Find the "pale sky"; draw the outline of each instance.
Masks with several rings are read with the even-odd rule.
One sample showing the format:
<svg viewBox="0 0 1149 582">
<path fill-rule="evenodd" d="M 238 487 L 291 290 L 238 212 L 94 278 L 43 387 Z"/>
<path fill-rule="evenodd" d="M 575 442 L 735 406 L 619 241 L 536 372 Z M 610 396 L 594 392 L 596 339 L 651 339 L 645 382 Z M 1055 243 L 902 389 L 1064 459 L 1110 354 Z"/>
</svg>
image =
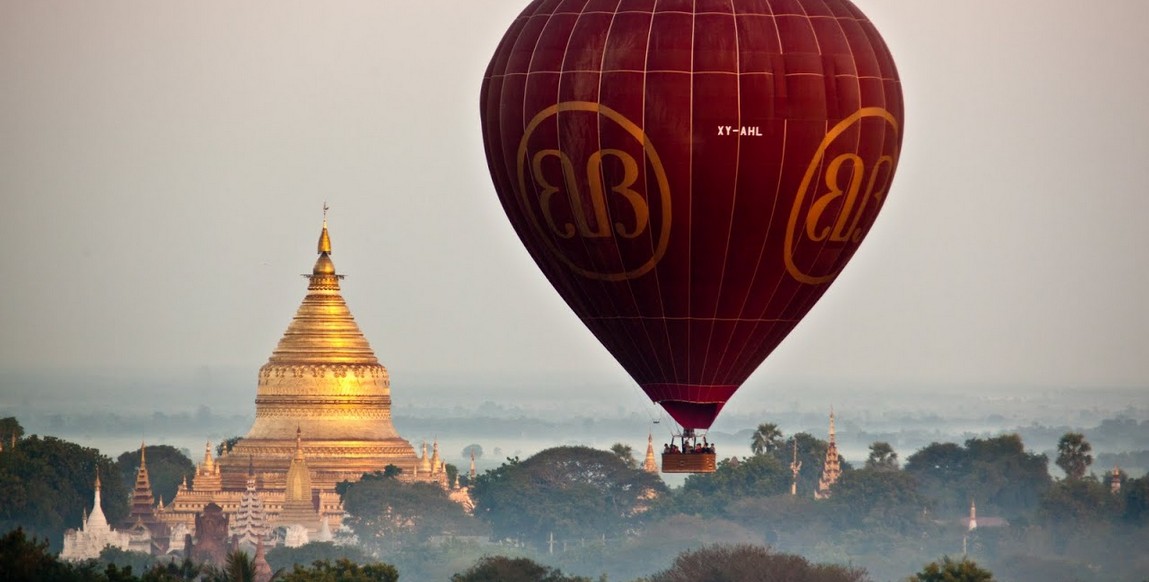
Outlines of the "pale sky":
<svg viewBox="0 0 1149 582">
<path fill-rule="evenodd" d="M 525 3 L 520 0 L 317 2 L 63 2 L 0 0 L 0 223 L 3 233 L 0 369 L 169 369 L 182 373 L 202 367 L 249 367 L 253 382 L 304 295 L 325 199 L 343 294 L 377 354 L 397 380 L 553 378 L 563 382 L 625 382 L 626 375 L 552 291 L 512 232 L 490 184 L 480 134 L 478 103 L 481 77 L 499 38 Z M 887 203 L 864 246 L 830 291 L 747 384 L 761 389 L 782 377 L 841 383 L 1051 386 L 1149 386 L 1149 98 L 1149 1 L 1115 0 L 1086 4 L 1065 0 L 857 1 L 889 43 L 902 77 L 906 106 L 903 154 Z"/>
</svg>

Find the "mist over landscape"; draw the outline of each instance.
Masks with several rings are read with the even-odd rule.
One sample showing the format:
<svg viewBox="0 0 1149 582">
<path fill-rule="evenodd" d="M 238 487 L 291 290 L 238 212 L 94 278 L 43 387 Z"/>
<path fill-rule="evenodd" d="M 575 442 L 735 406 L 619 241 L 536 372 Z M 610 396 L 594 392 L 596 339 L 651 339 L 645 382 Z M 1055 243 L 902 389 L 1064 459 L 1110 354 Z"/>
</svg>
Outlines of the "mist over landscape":
<svg viewBox="0 0 1149 582">
<path fill-rule="evenodd" d="M 395 432 L 415 447 L 393 463 L 290 499 L 286 469 L 265 492 L 274 522 L 291 502 L 312 522 L 266 524 L 254 509 L 242 515 L 269 546 L 265 561 L 287 582 L 350 577 L 374 582 L 680 582 L 724 578 L 757 581 L 765 572 L 807 582 L 935 582 L 946 570 L 962 582 L 1144 582 L 1149 579 L 1149 245 L 1145 242 L 1145 160 L 1149 158 L 1149 1 L 1113 0 L 1085 7 L 1071 0 L 853 0 L 883 38 L 897 71 L 886 62 L 882 106 L 897 139 L 882 138 L 870 188 L 884 162 L 898 173 L 879 193 L 881 216 L 867 216 L 865 243 L 731 398 L 705 436 L 715 447 L 713 473 L 662 473 L 645 465 L 649 434 L 657 461 L 681 429 L 601 342 L 581 303 L 559 294 L 502 192 L 491 127 L 516 129 L 527 102 L 487 108 L 488 66 L 526 0 L 293 2 L 0 2 L 0 580 L 253 580 L 255 545 L 240 546 L 229 528 L 194 538 L 216 553 L 194 565 L 191 539 L 139 530 L 146 518 L 177 517 L 187 526 L 218 501 L 235 525 L 240 509 L 254 507 L 256 453 L 243 459 L 230 448 L 255 428 L 260 370 L 315 289 L 336 289 L 363 338 L 353 358 L 377 357 L 391 377 L 389 418 L 380 403 L 346 424 Z M 639 232 L 639 208 L 625 179 L 611 191 Z M 66 541 L 94 527 L 86 558 L 61 558 Z M 742 8 L 786 11 L 818 2 L 734 0 Z M 302 455 L 306 435 L 278 441 L 280 460 Z M 725 3 L 655 1 L 673 15 Z M 631 178 L 624 148 L 599 150 Z M 714 128 L 672 142 L 695 152 Z M 844 193 L 827 169 L 821 203 Z M 643 117 L 639 153 L 661 127 Z M 686 318 L 722 320 L 687 301 Z M 718 99 L 690 111 L 691 122 L 720 108 Z M 278 409 L 285 426 L 314 411 Z M 811 15 L 740 15 L 794 23 Z M 146 451 L 151 491 L 137 488 Z M 347 336 L 329 343 L 343 366 Z M 237 481 L 224 492 L 221 458 Z M 564 179 L 538 183 L 542 200 Z M 334 399 L 335 383 L 306 389 Z M 340 517 L 340 528 L 320 528 L 319 518 Z"/>
<path fill-rule="evenodd" d="M 751 432 L 760 422 L 776 423 L 785 433 L 806 432 L 825 438 L 830 407 L 836 411 L 839 447 L 847 459 L 863 460 L 872 441 L 890 442 L 903 458 L 932 442 L 961 442 L 968 438 L 1018 432 L 1030 450 L 1054 457 L 1059 436 L 1070 431 L 1087 433 L 1094 448 L 1097 469 L 1111 469 L 1115 463 L 1136 476 L 1149 470 L 1149 406 L 1144 387 L 894 387 L 872 386 L 845 387 L 798 381 L 768 386 L 752 381 L 725 408 L 710 432 L 722 455 L 748 456 Z M 465 466 L 462 448 L 477 442 L 489 453 L 478 462 L 481 468 L 492 467 L 509 456 L 527 457 L 547 447 L 574 444 L 603 448 L 620 441 L 644 452 L 648 430 L 658 445 L 668 440 L 673 422 L 627 381 L 564 384 L 562 380 L 510 376 L 505 382 L 485 378 L 425 380 L 392 376 L 393 417 L 400 433 L 418 447 L 419 442 L 438 440 L 448 461 Z M 141 440 L 199 452 L 204 441 L 244 435 L 254 419 L 255 373 L 237 368 L 202 368 L 168 372 L 108 371 L 102 373 L 20 372 L 0 375 L 6 389 L 0 395 L 0 411 L 19 417 L 29 433 L 50 434 L 116 453 L 136 448 Z M 164 403 L 159 411 L 152 402 Z"/>
</svg>

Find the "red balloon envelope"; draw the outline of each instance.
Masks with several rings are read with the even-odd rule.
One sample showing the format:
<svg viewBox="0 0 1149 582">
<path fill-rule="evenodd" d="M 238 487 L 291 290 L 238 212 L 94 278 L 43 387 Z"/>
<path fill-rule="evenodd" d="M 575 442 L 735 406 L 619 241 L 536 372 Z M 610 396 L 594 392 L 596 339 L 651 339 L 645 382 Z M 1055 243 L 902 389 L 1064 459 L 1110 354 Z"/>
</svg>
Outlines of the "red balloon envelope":
<svg viewBox="0 0 1149 582">
<path fill-rule="evenodd" d="M 881 209 L 898 161 L 904 105 L 895 64 L 873 24 L 848 0 L 535 0 L 511 24 L 486 71 L 481 97 L 484 140 L 491 175 L 506 213 L 532 257 L 571 308 L 652 399 L 662 405 L 683 428 L 708 428 L 726 401 L 819 299 L 857 249 Z"/>
</svg>

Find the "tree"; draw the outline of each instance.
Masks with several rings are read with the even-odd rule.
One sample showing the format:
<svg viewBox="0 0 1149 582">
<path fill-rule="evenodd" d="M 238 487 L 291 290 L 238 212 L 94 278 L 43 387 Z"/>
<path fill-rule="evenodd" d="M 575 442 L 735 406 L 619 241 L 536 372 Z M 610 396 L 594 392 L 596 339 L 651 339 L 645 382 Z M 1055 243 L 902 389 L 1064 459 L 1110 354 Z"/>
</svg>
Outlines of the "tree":
<svg viewBox="0 0 1149 582">
<path fill-rule="evenodd" d="M 964 558 L 960 561 L 956 561 L 945 555 L 941 562 L 933 562 L 926 565 L 922 571 L 909 578 L 906 582 L 993 582 L 993 576 L 991 572 L 981 568 L 974 562 Z"/>
<path fill-rule="evenodd" d="M 720 511 L 730 502 L 746 497 L 763 497 L 781 494 L 788 491 L 792 472 L 772 456 L 757 455 L 743 459 L 729 458 L 719 462 L 714 473 L 688 475 L 679 494 L 666 499 L 663 503 L 672 511 L 690 514 L 708 514 Z"/>
<path fill-rule="evenodd" d="M 128 514 L 129 491 L 109 458 L 92 449 L 53 437 L 39 437 L 34 435 L 20 441 L 17 447 L 0 455 L 0 531 L 7 531 L 21 525 L 33 537 L 46 537 L 53 547 L 62 547 L 63 534 L 66 529 L 80 526 L 84 512 L 90 512 L 94 493 L 94 482 L 98 467 L 102 485 L 102 509 L 110 523 L 116 523 Z"/>
<path fill-rule="evenodd" d="M 450 500 L 444 490 L 436 484 L 422 482 L 406 483 L 376 472 L 364 475 L 358 482 L 342 482 L 336 486 L 336 491 L 340 494 L 347 517 L 344 521 L 356 534 L 366 547 L 376 550 L 393 550 L 425 540 L 431 535 L 448 534 L 466 535 L 485 532 L 483 526 L 463 510 L 462 506 Z"/>
<path fill-rule="evenodd" d="M 153 568 L 155 561 L 151 555 L 144 552 L 125 550 L 111 546 L 107 546 L 100 552 L 98 562 L 105 566 L 114 564 L 121 569 L 126 569 L 127 571 L 146 572 Z"/>
<path fill-rule="evenodd" d="M 908 535 L 923 523 L 923 509 L 929 508 L 930 502 L 919 493 L 916 480 L 904 471 L 875 468 L 856 470 L 843 472 L 840 478 L 834 486 L 830 503 L 835 507 L 834 516 L 844 528 L 871 529 L 889 528 Z"/>
<path fill-rule="evenodd" d="M 1110 489 L 1093 477 L 1078 479 L 1066 479 L 1053 484 L 1042 496 L 1039 515 L 1050 523 L 1063 524 L 1079 527 L 1087 522 L 1108 521 L 1122 514 L 1125 509 L 1122 497 L 1111 494 Z"/>
<path fill-rule="evenodd" d="M 1062 435 L 1057 445 L 1058 453 L 1056 465 L 1064 471 L 1068 479 L 1077 480 L 1082 478 L 1093 460 L 1091 453 L 1092 447 L 1084 438 L 1084 434 L 1071 432 Z"/>
<path fill-rule="evenodd" d="M 1053 482 L 1048 471 L 1048 459 L 1045 455 L 1026 452 L 1021 437 L 1015 433 L 987 439 L 969 439 L 964 443 L 969 456 L 971 470 L 965 481 L 967 492 L 962 502 L 963 512 L 968 510 L 969 496 L 986 500 L 986 509 L 995 509 L 1008 517 L 1017 517 L 1032 511 L 1038 507 L 1041 497 Z"/>
<path fill-rule="evenodd" d="M 621 460 L 625 463 L 627 467 L 632 469 L 637 468 L 637 462 L 634 456 L 634 452 L 631 446 L 620 443 L 615 443 L 610 447 L 610 451 L 616 455 Z"/>
<path fill-rule="evenodd" d="M 754 455 L 759 455 L 772 453 L 780 449 L 782 444 L 782 433 L 776 424 L 770 423 L 764 423 L 759 425 L 753 434 L 751 441 L 751 449 Z"/>
<path fill-rule="evenodd" d="M 666 493 L 666 486 L 658 476 L 630 468 L 612 452 L 576 446 L 546 449 L 523 461 L 516 458 L 475 478 L 471 493 L 475 503 L 475 515 L 490 524 L 498 538 L 523 539 L 540 546 L 549 534 L 570 538 L 609 536 L 624 529 L 634 518 L 651 493 Z"/>
<path fill-rule="evenodd" d="M 223 440 L 216 445 L 216 456 L 223 456 L 224 451 L 231 452 L 236 444 L 243 438 L 239 436 L 234 436 Z"/>
<path fill-rule="evenodd" d="M 398 582 L 399 578 L 398 570 L 394 566 L 383 563 L 360 565 L 345 559 L 341 559 L 334 563 L 326 561 L 318 561 L 307 567 L 296 565 L 291 572 L 285 573 L 276 579 L 286 582 Z"/>
<path fill-rule="evenodd" d="M 513 558 L 502 556 L 488 556 L 481 559 L 468 569 L 451 577 L 451 582 L 591 582 L 589 578 L 564 576 L 560 570 L 541 565 L 527 558 Z"/>
<path fill-rule="evenodd" d="M 49 550 L 48 540 L 29 539 L 22 528 L 18 527 L 0 537 L 0 572 L 5 580 L 39 581 L 72 580 L 78 579 L 69 565 L 58 560 Z"/>
<path fill-rule="evenodd" d="M 461 456 L 465 459 L 470 459 L 472 453 L 476 460 L 481 459 L 483 454 L 483 447 L 477 443 L 468 445 L 462 449 Z"/>
<path fill-rule="evenodd" d="M 179 450 L 169 445 L 151 445 L 145 447 L 146 464 L 153 494 L 169 503 L 174 497 L 180 484 L 187 478 L 194 478 L 196 468 L 193 462 Z M 124 482 L 134 484 L 140 461 L 139 450 L 123 452 L 116 460 L 116 465 Z"/>
<path fill-rule="evenodd" d="M 1001 514 L 1010 518 L 1025 514 L 1036 508 L 1041 497 L 1052 482 L 1048 472 L 1048 458 L 1044 455 L 1026 452 L 1020 437 L 1015 433 L 986 439 L 968 439 L 963 447 L 953 443 L 933 443 L 908 457 L 905 464 L 905 471 L 917 478 L 923 495 L 936 501 L 936 506 L 942 513 L 953 516 L 964 515 L 968 510 L 970 497 L 976 498 L 980 509 Z"/>
<path fill-rule="evenodd" d="M 869 456 L 865 464 L 865 468 L 879 470 L 897 470 L 899 467 L 897 454 L 888 442 L 877 441 L 871 444 Z"/>
<path fill-rule="evenodd" d="M 742 544 L 710 546 L 684 552 L 676 557 L 671 567 L 650 577 L 650 582 L 690 582 L 703 581 L 783 580 L 797 582 L 860 582 L 867 580 L 866 573 L 862 570 L 836 565 L 812 564 L 804 558 L 796 555 L 775 553 L 766 547 Z"/>
<path fill-rule="evenodd" d="M 357 546 L 349 545 L 337 545 L 332 542 L 312 542 L 293 548 L 278 546 L 267 551 L 266 558 L 273 571 L 290 568 L 296 565 L 308 565 L 317 562 L 337 562 L 341 560 L 348 560 L 354 563 L 363 564 L 373 561 Z"/>
<path fill-rule="evenodd" d="M 244 552 L 240 551 L 234 551 L 228 553 L 226 560 L 222 567 L 216 570 L 213 575 L 207 578 L 212 582 L 253 582 L 255 578 L 255 571 L 254 560 Z"/>
<path fill-rule="evenodd" d="M 0 448 L 7 449 L 12 445 L 13 441 L 17 441 L 22 438 L 24 434 L 24 430 L 22 426 L 15 417 L 0 418 Z"/>
</svg>

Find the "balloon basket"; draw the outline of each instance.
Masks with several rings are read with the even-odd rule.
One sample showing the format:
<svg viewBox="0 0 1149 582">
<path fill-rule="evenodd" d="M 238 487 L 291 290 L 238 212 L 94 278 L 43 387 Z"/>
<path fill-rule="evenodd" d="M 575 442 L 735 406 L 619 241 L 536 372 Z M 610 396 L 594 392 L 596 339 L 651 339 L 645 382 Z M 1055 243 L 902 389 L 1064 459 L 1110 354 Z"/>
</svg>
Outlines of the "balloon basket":
<svg viewBox="0 0 1149 582">
<path fill-rule="evenodd" d="M 716 454 L 710 453 L 676 453 L 672 452 L 662 454 L 662 473 L 712 473 L 716 471 Z"/>
</svg>

